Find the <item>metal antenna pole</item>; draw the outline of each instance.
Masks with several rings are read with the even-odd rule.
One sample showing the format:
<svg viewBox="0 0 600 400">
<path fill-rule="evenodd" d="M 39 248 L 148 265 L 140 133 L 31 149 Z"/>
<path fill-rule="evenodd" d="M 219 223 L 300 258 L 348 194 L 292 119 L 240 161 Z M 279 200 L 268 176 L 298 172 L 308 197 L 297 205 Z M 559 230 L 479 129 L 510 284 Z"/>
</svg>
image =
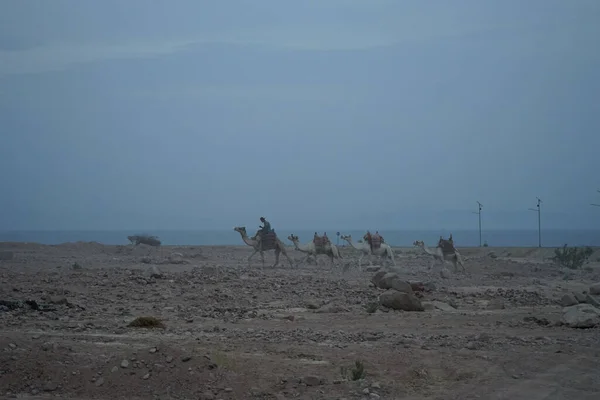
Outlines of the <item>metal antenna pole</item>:
<svg viewBox="0 0 600 400">
<path fill-rule="evenodd" d="M 541 209 L 540 205 L 543 201 L 538 197 L 536 197 L 537 201 L 537 209 L 529 208 L 529 210 L 538 212 L 538 247 L 542 248 L 541 241 Z"/>
<path fill-rule="evenodd" d="M 479 230 L 479 247 L 483 246 L 482 245 L 482 238 L 481 219 L 481 213 L 482 207 L 483 205 L 478 201 L 477 200 L 478 208 L 478 212 L 473 212 L 474 214 L 478 214 Z"/>
</svg>

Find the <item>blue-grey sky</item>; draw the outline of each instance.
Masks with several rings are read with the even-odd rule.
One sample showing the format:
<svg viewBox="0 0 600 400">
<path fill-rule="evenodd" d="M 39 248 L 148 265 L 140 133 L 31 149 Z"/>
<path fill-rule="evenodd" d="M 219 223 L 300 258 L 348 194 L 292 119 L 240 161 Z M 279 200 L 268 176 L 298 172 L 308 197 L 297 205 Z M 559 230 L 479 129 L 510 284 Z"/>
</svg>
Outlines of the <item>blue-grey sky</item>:
<svg viewBox="0 0 600 400">
<path fill-rule="evenodd" d="M 543 198 L 544 226 L 550 228 L 595 228 L 600 220 L 600 209 L 588 205 L 600 201 L 600 51 L 600 2 L 596 0 L 361 0 L 221 0 L 217 1 L 77 0 L 3 0 L 0 4 L 0 133 L 1 227 L 5 229 L 230 229 L 234 225 L 255 226 L 263 214 L 277 227 L 403 229 L 476 228 L 476 200 L 482 201 L 486 228 L 536 228 L 535 196 Z"/>
</svg>

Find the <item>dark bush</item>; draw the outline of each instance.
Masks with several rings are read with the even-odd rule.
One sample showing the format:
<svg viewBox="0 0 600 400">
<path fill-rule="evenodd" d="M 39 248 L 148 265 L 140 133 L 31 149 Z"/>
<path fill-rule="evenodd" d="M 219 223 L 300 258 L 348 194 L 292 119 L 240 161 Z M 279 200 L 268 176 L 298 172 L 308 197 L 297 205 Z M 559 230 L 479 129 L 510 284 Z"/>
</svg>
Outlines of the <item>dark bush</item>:
<svg viewBox="0 0 600 400">
<path fill-rule="evenodd" d="M 161 246 L 161 242 L 157 236 L 154 236 L 146 234 L 141 234 L 139 235 L 134 235 L 126 237 L 128 238 L 128 239 L 131 243 L 136 245 L 143 244 L 155 247 Z"/>
<path fill-rule="evenodd" d="M 553 258 L 553 260 L 561 265 L 570 269 L 580 269 L 593 253 L 593 249 L 589 247 L 582 248 L 576 247 L 568 247 L 566 243 L 562 248 L 555 249 L 555 255 Z"/>
</svg>

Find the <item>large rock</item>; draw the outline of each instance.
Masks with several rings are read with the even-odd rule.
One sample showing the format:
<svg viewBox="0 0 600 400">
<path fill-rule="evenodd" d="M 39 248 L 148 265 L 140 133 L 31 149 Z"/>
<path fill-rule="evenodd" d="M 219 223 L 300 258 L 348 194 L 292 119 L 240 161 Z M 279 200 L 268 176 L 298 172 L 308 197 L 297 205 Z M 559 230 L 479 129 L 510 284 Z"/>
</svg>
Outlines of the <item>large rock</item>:
<svg viewBox="0 0 600 400">
<path fill-rule="evenodd" d="M 586 301 L 586 295 L 582 293 L 578 292 L 574 292 L 573 294 L 576 299 L 577 299 L 579 303 L 585 303 Z"/>
<path fill-rule="evenodd" d="M 568 326 L 574 328 L 591 328 L 600 324 L 600 310 L 593 306 L 588 304 L 579 304 L 574 306 L 563 308 L 563 323 Z"/>
<path fill-rule="evenodd" d="M 589 289 L 589 294 L 594 295 L 600 295 L 600 283 L 596 283 L 596 284 L 591 285 Z"/>
<path fill-rule="evenodd" d="M 381 281 L 383 277 L 387 274 L 387 272 L 383 270 L 379 270 L 371 279 L 371 281 L 376 287 L 380 288 L 381 286 Z"/>
<path fill-rule="evenodd" d="M 597 298 L 597 297 L 590 295 L 586 295 L 585 302 L 587 304 L 589 304 L 597 308 L 600 308 L 600 299 Z"/>
<path fill-rule="evenodd" d="M 409 294 L 413 294 L 412 286 L 408 282 L 401 280 L 397 274 L 393 273 L 387 273 L 380 279 L 378 287 L 382 289 L 393 289 L 399 292 L 407 293 Z"/>
<path fill-rule="evenodd" d="M 565 307 L 569 307 L 574 305 L 579 304 L 579 302 L 576 297 L 572 294 L 565 294 L 561 299 L 559 303 L 560 303 L 561 306 Z"/>
<path fill-rule="evenodd" d="M 397 310 L 412 311 L 424 311 L 424 308 L 419 299 L 415 297 L 412 293 L 407 293 L 396 291 L 398 290 L 390 289 L 380 295 L 379 300 L 380 304 L 386 307 Z"/>
<path fill-rule="evenodd" d="M 159 279 L 163 277 L 163 274 L 160 269 L 156 266 L 152 266 L 145 271 L 146 276 L 150 277 L 151 278 Z"/>
</svg>

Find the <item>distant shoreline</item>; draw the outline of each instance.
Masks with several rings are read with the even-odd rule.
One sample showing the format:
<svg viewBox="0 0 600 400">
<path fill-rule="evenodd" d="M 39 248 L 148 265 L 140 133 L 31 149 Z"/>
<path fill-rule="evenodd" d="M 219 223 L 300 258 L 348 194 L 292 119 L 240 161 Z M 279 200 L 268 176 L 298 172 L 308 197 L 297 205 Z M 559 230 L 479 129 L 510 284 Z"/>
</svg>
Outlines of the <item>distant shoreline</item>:
<svg viewBox="0 0 600 400">
<path fill-rule="evenodd" d="M 129 245 L 128 235 L 147 234 L 158 236 L 163 245 L 182 246 L 231 246 L 244 245 L 239 233 L 235 232 L 233 228 L 226 230 L 84 230 L 79 231 L 57 230 L 26 230 L 14 231 L 6 230 L 0 231 L 0 242 L 36 243 L 50 245 L 80 242 L 95 242 L 108 245 Z M 423 240 L 427 246 L 435 246 L 440 236 L 448 237 L 451 232 L 458 248 L 479 248 L 480 242 L 478 230 L 390 230 L 378 229 L 387 243 L 395 247 L 411 247 L 414 240 Z M 600 230 L 580 229 L 547 229 L 542 231 L 542 248 L 554 248 L 567 244 L 571 246 L 600 246 Z M 538 231 L 534 229 L 526 230 L 497 230 L 482 230 L 481 244 L 487 244 L 489 248 L 508 247 L 533 248 L 538 247 Z M 290 244 L 287 238 L 292 233 L 299 236 L 301 244 L 311 241 L 315 230 L 283 229 L 275 229 L 283 243 Z M 339 230 L 342 235 L 351 235 L 354 241 L 361 240 L 367 229 Z M 327 232 L 330 239 L 335 243 L 343 244 L 341 238 L 336 235 L 337 231 L 332 229 L 324 230 L 316 230 L 318 233 Z M 254 234 L 255 229 L 249 229 L 249 234 Z"/>
</svg>

